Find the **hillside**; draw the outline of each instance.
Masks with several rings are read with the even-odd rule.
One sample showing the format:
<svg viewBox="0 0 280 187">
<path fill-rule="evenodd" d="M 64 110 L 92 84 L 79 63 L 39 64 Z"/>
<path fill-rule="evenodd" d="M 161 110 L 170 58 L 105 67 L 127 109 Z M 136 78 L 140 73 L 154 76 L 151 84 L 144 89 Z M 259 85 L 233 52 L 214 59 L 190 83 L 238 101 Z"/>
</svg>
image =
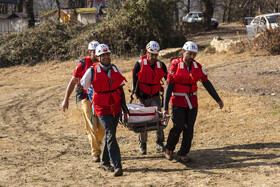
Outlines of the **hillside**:
<svg viewBox="0 0 280 187">
<path fill-rule="evenodd" d="M 202 64 L 225 104 L 225 108 L 221 110 L 200 83 L 199 86 L 199 108 L 192 149 L 189 156 L 194 160 L 184 165 L 178 162 L 165 160 L 163 154 L 155 152 L 155 132 L 149 132 L 147 155 L 142 157 L 138 153 L 138 139 L 137 134 L 119 125 L 117 135 L 123 162 L 124 176 L 117 178 L 99 168 L 99 164 L 91 162 L 90 149 L 83 123 L 80 103 L 76 110 L 74 93 L 70 99 L 70 108 L 66 113 L 62 112 L 61 105 L 67 85 L 75 68 L 76 62 L 72 61 L 43 63 L 32 66 L 23 65 L 6 68 L 1 68 L 0 81 L 0 154 L 1 158 L 0 171 L 0 186 L 264 186 L 277 187 L 280 182 L 280 144 L 279 140 L 280 126 L 280 83 L 279 79 L 280 71 L 280 56 L 252 56 L 247 53 L 237 54 L 230 53 L 214 54 L 199 53 L 196 60 Z M 113 59 L 113 63 L 118 65 L 129 82 L 124 86 L 128 102 L 132 81 L 131 71 L 138 57 L 126 59 Z M 193 36 L 194 41 L 203 46 L 209 35 Z M 172 125 L 170 121 L 165 131 L 166 138 Z M 162 59 L 167 65 L 170 59 Z M 230 36 L 235 37 L 235 31 Z"/>
</svg>

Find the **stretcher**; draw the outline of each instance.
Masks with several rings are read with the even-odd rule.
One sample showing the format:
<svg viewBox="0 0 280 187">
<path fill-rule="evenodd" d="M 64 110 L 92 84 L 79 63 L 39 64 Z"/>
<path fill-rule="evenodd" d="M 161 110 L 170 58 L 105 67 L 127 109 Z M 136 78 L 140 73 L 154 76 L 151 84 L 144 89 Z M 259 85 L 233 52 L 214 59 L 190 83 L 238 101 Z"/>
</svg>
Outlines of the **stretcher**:
<svg viewBox="0 0 280 187">
<path fill-rule="evenodd" d="M 130 130 L 135 132 L 136 133 L 144 133 L 148 131 L 154 131 L 160 129 L 164 129 L 167 127 L 170 117 L 169 115 L 163 117 L 163 115 L 159 110 L 158 112 L 157 107 L 144 107 L 144 105 L 131 103 L 132 104 L 127 104 L 127 107 L 129 111 L 128 119 L 126 123 L 124 123 L 123 118 L 123 116 L 120 122 L 120 123 Z"/>
</svg>

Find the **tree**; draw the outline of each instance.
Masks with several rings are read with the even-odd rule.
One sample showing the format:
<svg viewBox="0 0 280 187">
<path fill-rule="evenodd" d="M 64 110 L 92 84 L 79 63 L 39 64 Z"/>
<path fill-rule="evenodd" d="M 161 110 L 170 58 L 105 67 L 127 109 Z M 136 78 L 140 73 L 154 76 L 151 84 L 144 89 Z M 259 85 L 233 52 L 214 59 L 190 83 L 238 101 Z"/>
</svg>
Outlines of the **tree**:
<svg viewBox="0 0 280 187">
<path fill-rule="evenodd" d="M 23 12 L 23 0 L 19 0 L 18 8 L 18 12 Z"/>
<path fill-rule="evenodd" d="M 167 0 L 163 1 L 155 0 L 138 1 L 134 0 L 127 1 L 123 1 L 119 4 L 114 4 L 118 1 L 115 0 L 115 2 L 111 1 L 108 6 L 108 13 L 106 16 L 106 20 L 98 25 L 98 29 L 97 40 L 101 40 L 110 46 L 116 55 L 125 55 L 136 54 L 144 49 L 147 43 L 151 40 L 155 40 L 160 43 L 161 48 L 182 45 L 185 40 L 180 34 L 173 31 L 173 17 L 176 6 L 177 0 Z M 121 8 L 116 9 L 117 5 Z"/>
<path fill-rule="evenodd" d="M 210 30 L 211 28 L 211 19 L 213 15 L 214 11 L 214 7 L 215 1 L 213 0 L 202 0 L 203 6 L 203 17 L 202 22 L 204 26 L 204 27 L 206 30 Z"/>
<path fill-rule="evenodd" d="M 29 28 L 33 27 L 35 25 L 35 21 L 33 7 L 33 0 L 25 0 L 26 4 L 27 15 L 28 19 L 28 24 Z"/>
<path fill-rule="evenodd" d="M 231 20 L 231 15 L 232 5 L 232 1 L 234 0 L 229 0 L 228 11 L 228 17 L 227 22 L 229 23 Z"/>
<path fill-rule="evenodd" d="M 190 11 L 190 0 L 188 0 L 187 7 L 187 13 L 191 12 Z"/>
<path fill-rule="evenodd" d="M 86 6 L 85 0 L 68 0 L 68 4 L 67 2 L 69 8 L 81 8 Z"/>
<path fill-rule="evenodd" d="M 60 21 L 60 17 L 61 9 L 59 0 L 55 0 L 56 2 L 56 3 L 58 10 L 58 21 Z"/>
</svg>

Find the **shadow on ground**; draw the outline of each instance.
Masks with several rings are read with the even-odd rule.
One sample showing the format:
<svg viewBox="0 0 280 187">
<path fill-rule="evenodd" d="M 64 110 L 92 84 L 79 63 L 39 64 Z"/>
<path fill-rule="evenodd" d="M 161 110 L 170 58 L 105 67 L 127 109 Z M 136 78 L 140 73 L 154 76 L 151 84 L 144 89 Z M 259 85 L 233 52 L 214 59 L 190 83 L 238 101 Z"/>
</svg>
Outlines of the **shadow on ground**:
<svg viewBox="0 0 280 187">
<path fill-rule="evenodd" d="M 210 174 L 216 173 L 209 171 L 204 171 L 207 170 L 216 169 L 239 168 L 243 168 L 253 166 L 267 166 L 265 165 L 274 166 L 280 166 L 280 162 L 274 159 L 280 158 L 280 154 L 266 153 L 273 151 L 275 152 L 280 150 L 274 150 L 280 148 L 280 143 L 256 143 L 254 144 L 236 145 L 213 149 L 194 150 L 190 152 L 191 161 L 186 163 L 181 163 L 187 167 L 185 168 L 155 168 L 151 169 L 147 168 L 139 168 L 125 169 L 126 172 L 145 172 L 149 171 L 156 172 L 169 172 L 189 170 L 197 169 L 200 170 L 199 172 Z M 162 156 L 154 156 L 142 157 L 136 156 L 138 157 L 124 157 L 123 160 L 153 159 L 157 160 L 163 158 L 161 159 L 166 159 Z M 167 164 L 171 164 L 176 161 L 170 161 L 166 160 Z"/>
<path fill-rule="evenodd" d="M 214 169 L 237 168 L 241 168 L 250 166 L 273 165 L 280 165 L 280 162 L 275 162 L 274 158 L 275 159 L 280 158 L 280 154 L 266 153 L 271 151 L 271 149 L 280 149 L 280 143 L 256 143 L 254 144 L 234 145 L 221 148 L 213 149 L 195 150 L 190 153 L 190 157 L 195 161 L 183 164 L 188 168 L 203 169 Z"/>
</svg>

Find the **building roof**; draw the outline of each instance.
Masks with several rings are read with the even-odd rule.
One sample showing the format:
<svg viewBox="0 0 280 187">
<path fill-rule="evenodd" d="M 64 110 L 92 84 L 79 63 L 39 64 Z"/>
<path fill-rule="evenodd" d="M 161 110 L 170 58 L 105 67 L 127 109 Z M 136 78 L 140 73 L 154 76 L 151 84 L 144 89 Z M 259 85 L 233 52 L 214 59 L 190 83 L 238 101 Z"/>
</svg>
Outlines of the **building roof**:
<svg viewBox="0 0 280 187">
<path fill-rule="evenodd" d="M 0 3 L 4 3 L 17 4 L 18 2 L 18 0 L 0 0 Z"/>
<path fill-rule="evenodd" d="M 53 9 L 55 10 L 50 10 L 45 12 L 39 16 L 40 18 L 45 17 L 52 16 L 56 14 L 57 14 L 58 10 L 59 9 Z M 75 13 L 74 9 L 61 9 L 61 13 L 62 12 L 69 15 L 73 15 Z"/>
<path fill-rule="evenodd" d="M 43 17 L 47 17 L 54 14 L 59 10 L 56 9 L 54 10 L 50 10 L 45 12 L 39 16 L 40 18 Z"/>
<path fill-rule="evenodd" d="M 75 13 L 75 10 L 73 9 L 60 9 L 66 13 L 71 15 Z"/>
<path fill-rule="evenodd" d="M 0 14 L 0 19 L 7 19 L 9 15 L 5 14 Z"/>
<path fill-rule="evenodd" d="M 25 19 L 27 18 L 27 14 L 23 12 L 14 12 L 9 16 L 7 17 L 8 19 L 13 18 L 17 18 L 17 17 Z"/>
<path fill-rule="evenodd" d="M 94 13 L 94 14 L 98 13 L 98 10 L 94 7 L 92 8 L 77 8 L 75 9 L 76 13 L 87 14 Z"/>
<path fill-rule="evenodd" d="M 7 18 L 11 18 L 13 16 L 14 17 L 27 18 L 27 13 L 21 12 L 14 12 Z"/>
</svg>

